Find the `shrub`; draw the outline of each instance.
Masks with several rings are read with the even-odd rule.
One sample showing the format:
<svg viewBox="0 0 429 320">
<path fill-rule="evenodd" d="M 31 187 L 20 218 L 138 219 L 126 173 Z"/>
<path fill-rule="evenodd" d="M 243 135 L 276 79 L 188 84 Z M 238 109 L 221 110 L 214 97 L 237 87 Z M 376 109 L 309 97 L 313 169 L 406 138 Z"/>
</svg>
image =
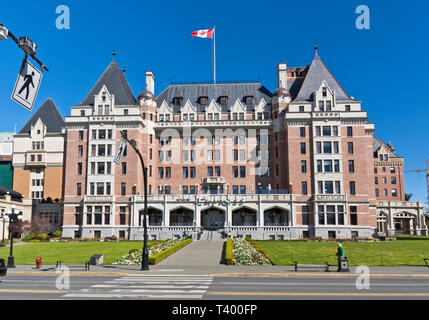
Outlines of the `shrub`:
<svg viewBox="0 0 429 320">
<path fill-rule="evenodd" d="M 425 236 L 409 235 L 398 235 L 394 237 L 398 240 L 429 240 L 429 236 Z"/>
<path fill-rule="evenodd" d="M 34 239 L 36 235 L 34 233 L 30 233 L 30 234 L 25 235 L 22 240 L 23 241 L 29 241 Z"/>
<path fill-rule="evenodd" d="M 232 265 L 233 263 L 234 254 L 233 253 L 233 242 L 231 238 L 229 238 L 226 240 L 225 255 L 225 261 L 227 265 Z"/>
<path fill-rule="evenodd" d="M 37 239 L 41 240 L 42 241 L 46 241 L 48 239 L 48 235 L 45 233 L 41 234 L 39 234 L 37 235 Z"/>
<path fill-rule="evenodd" d="M 54 232 L 53 235 L 53 236 L 58 238 L 62 236 L 62 232 L 59 230 L 58 230 Z"/>
<path fill-rule="evenodd" d="M 149 257 L 149 264 L 153 265 L 158 263 L 179 250 L 192 242 L 192 238 L 189 238 L 173 246 L 154 255 Z"/>
</svg>

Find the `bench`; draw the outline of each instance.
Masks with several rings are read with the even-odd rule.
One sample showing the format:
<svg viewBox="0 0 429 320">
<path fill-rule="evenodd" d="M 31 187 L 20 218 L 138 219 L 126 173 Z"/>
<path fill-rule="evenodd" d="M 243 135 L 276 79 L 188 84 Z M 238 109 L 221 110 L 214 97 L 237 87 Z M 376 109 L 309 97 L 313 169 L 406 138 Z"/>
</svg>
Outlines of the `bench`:
<svg viewBox="0 0 429 320">
<path fill-rule="evenodd" d="M 88 261 L 82 264 L 70 264 L 64 265 L 70 270 L 77 270 L 81 271 L 81 270 L 85 271 L 89 271 L 90 269 L 90 265 L 91 265 L 90 261 Z M 56 270 L 61 271 L 62 271 L 62 263 L 61 261 L 57 261 L 56 266 Z"/>
<path fill-rule="evenodd" d="M 294 266 L 295 272 L 297 272 L 299 267 L 300 270 L 301 268 L 308 269 L 321 269 L 326 272 L 329 272 L 329 264 L 328 262 L 324 262 L 326 263 L 322 265 L 311 265 L 297 264 L 299 263 L 295 261 Z"/>
</svg>

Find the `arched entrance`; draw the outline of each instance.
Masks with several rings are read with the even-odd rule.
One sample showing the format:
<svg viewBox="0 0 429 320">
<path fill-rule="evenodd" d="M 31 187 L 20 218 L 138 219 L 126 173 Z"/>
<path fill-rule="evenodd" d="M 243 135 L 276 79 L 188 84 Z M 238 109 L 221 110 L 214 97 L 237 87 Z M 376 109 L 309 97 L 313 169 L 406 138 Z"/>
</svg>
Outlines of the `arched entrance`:
<svg viewBox="0 0 429 320">
<path fill-rule="evenodd" d="M 170 226 L 192 226 L 193 224 L 193 211 L 189 209 L 183 208 L 180 208 L 170 211 Z"/>
<path fill-rule="evenodd" d="M 408 235 L 413 234 L 415 233 L 416 223 L 416 216 L 410 213 L 406 212 L 401 212 L 393 215 L 393 221 L 394 225 L 395 233 L 399 235 L 401 234 Z"/>
<path fill-rule="evenodd" d="M 161 210 L 154 208 L 149 208 L 147 209 L 148 213 L 148 226 L 162 226 L 163 216 L 162 210 Z M 144 211 L 143 209 L 139 211 L 139 226 L 143 226 Z"/>
<path fill-rule="evenodd" d="M 267 226 L 289 226 L 289 214 L 288 210 L 277 207 L 276 207 L 264 211 L 264 225 Z"/>
<path fill-rule="evenodd" d="M 383 212 L 381 212 L 377 214 L 377 228 L 379 233 L 383 234 L 387 233 L 388 226 L 387 221 L 387 215 Z"/>
<path fill-rule="evenodd" d="M 204 229 L 209 230 L 214 230 L 223 229 L 225 224 L 225 211 L 215 208 L 211 208 L 201 211 L 201 224 Z"/>
<path fill-rule="evenodd" d="M 256 210 L 251 209 L 246 207 L 243 207 L 232 211 L 232 225 L 235 226 L 256 226 Z"/>
</svg>

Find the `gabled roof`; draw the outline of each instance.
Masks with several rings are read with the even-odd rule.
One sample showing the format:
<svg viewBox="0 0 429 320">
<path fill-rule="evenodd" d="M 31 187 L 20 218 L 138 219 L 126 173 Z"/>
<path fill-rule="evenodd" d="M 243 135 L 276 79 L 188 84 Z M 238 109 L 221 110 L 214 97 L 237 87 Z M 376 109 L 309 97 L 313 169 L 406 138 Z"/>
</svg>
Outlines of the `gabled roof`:
<svg viewBox="0 0 429 320">
<path fill-rule="evenodd" d="M 66 125 L 62 117 L 54 103 L 49 97 L 39 108 L 36 112 L 19 132 L 19 134 L 25 134 L 30 132 L 32 127 L 37 121 L 40 118 L 45 125 L 47 129 L 47 133 L 61 133 L 62 129 Z"/>
<path fill-rule="evenodd" d="M 237 99 L 243 102 L 244 105 L 246 95 L 250 92 L 254 97 L 253 106 L 247 106 L 248 111 L 254 111 L 254 106 L 258 104 L 263 97 L 266 102 L 270 102 L 273 94 L 260 83 L 231 83 L 229 84 L 197 84 L 175 85 L 169 85 L 156 99 L 159 108 L 164 100 L 172 107 L 175 113 L 179 112 L 180 108 L 173 105 L 173 99 L 179 90 L 184 102 L 188 100 L 196 107 L 198 112 L 204 112 L 206 107 L 199 104 L 199 97 L 204 96 L 208 97 L 209 101 L 213 100 L 219 103 L 219 97 L 224 94 L 228 97 L 228 107 L 222 105 L 222 112 L 228 112 L 230 107 L 235 103 Z"/>
<path fill-rule="evenodd" d="M 319 90 L 324 80 L 331 90 L 335 91 L 336 95 L 336 99 L 339 101 L 345 101 L 352 100 L 347 94 L 329 70 L 317 54 L 314 58 L 309 70 L 308 71 L 297 96 L 295 101 L 312 101 L 312 96 L 313 92 Z"/>
<path fill-rule="evenodd" d="M 374 136 L 373 137 L 373 150 L 374 154 L 377 150 L 379 150 L 383 145 L 388 152 L 390 158 L 399 158 L 399 156 L 386 144 L 380 139 Z"/>
<path fill-rule="evenodd" d="M 118 66 L 114 59 L 112 61 L 87 96 L 78 106 L 89 105 L 94 105 L 94 96 L 98 95 L 104 84 L 109 92 L 115 96 L 115 105 L 136 105 L 136 100 L 134 95 L 128 84 L 128 83 L 123 73 Z"/>
</svg>

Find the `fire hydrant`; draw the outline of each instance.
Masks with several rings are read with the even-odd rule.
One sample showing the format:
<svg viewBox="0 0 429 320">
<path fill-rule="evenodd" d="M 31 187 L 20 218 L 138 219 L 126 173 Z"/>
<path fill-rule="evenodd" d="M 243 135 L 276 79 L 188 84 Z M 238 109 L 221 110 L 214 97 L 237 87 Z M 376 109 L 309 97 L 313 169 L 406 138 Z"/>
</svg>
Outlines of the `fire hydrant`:
<svg viewBox="0 0 429 320">
<path fill-rule="evenodd" d="M 37 257 L 36 260 L 36 265 L 37 269 L 40 269 L 42 260 L 41 257 Z"/>
</svg>

